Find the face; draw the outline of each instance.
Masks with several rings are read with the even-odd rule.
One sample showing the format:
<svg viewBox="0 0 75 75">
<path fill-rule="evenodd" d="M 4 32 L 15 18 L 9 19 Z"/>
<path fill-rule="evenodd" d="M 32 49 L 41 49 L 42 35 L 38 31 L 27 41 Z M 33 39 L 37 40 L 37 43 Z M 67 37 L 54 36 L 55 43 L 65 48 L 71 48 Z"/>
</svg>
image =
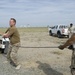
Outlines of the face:
<svg viewBox="0 0 75 75">
<path fill-rule="evenodd" d="M 10 26 L 14 26 L 15 24 L 16 23 L 12 20 L 10 20 L 9 23 Z"/>
</svg>

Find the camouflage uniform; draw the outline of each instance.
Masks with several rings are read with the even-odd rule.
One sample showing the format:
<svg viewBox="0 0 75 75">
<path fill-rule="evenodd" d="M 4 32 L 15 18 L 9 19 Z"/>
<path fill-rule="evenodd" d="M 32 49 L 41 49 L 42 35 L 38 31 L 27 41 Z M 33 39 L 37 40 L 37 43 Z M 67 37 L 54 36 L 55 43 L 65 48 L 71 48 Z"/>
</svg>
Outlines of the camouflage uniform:
<svg viewBox="0 0 75 75">
<path fill-rule="evenodd" d="M 18 31 L 16 27 L 15 26 L 11 26 L 13 27 L 8 28 L 6 32 L 7 33 L 10 35 L 10 39 L 9 37 L 10 41 L 9 48 L 7 54 L 7 58 L 10 62 L 14 64 L 14 66 L 17 66 L 18 65 L 17 58 L 17 54 L 20 44 L 20 36 Z"/>
<path fill-rule="evenodd" d="M 17 43 L 13 45 L 10 44 L 8 50 L 7 57 L 8 61 L 12 62 L 13 60 L 14 64 L 19 65 L 19 63 L 17 61 L 17 53 L 19 49 L 20 43 Z"/>
<path fill-rule="evenodd" d="M 71 62 L 71 68 L 75 68 L 75 44 L 74 42 L 73 47 L 72 55 Z"/>
<path fill-rule="evenodd" d="M 69 39 L 71 37 L 74 32 L 74 28 L 75 28 L 74 26 L 70 27 L 68 29 Z"/>
<path fill-rule="evenodd" d="M 75 75 L 75 47 L 72 52 L 71 64 L 71 67 L 70 65 L 72 75 Z"/>
<path fill-rule="evenodd" d="M 73 49 L 72 53 L 71 64 L 71 68 L 75 68 L 75 43 L 71 44 L 73 45 L 72 51 Z M 69 37 L 70 39 L 73 34 L 74 32 L 75 34 L 75 27 L 73 26 L 69 28 L 69 33 L 70 31 L 69 35 Z"/>
<path fill-rule="evenodd" d="M 70 68 L 71 68 L 72 75 L 75 75 L 74 71 L 75 73 L 75 33 L 73 33 L 71 37 L 68 39 L 64 45 L 60 45 L 59 48 L 59 49 L 63 49 L 67 47 L 68 46 L 73 45 L 72 53 L 71 64 Z"/>
</svg>

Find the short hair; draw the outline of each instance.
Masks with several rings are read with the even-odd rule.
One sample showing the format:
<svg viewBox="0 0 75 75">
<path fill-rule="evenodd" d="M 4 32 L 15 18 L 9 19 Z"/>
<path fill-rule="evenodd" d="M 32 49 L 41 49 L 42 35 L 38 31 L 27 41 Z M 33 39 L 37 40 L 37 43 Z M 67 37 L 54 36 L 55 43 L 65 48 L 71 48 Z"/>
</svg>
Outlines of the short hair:
<svg viewBox="0 0 75 75">
<path fill-rule="evenodd" d="M 12 18 L 9 20 L 13 20 L 15 23 L 16 25 L 16 19 Z"/>
<path fill-rule="evenodd" d="M 70 27 L 74 26 L 72 25 L 74 24 L 70 23 Z"/>
<path fill-rule="evenodd" d="M 73 23 L 70 23 L 70 25 L 73 25 Z"/>
</svg>

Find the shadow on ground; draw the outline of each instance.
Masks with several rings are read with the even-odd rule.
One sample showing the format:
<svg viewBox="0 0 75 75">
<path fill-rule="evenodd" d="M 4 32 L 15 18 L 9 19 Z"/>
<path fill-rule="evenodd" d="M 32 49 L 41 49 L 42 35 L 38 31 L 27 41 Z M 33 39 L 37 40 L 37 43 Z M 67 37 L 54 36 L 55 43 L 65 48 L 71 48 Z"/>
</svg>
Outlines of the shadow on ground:
<svg viewBox="0 0 75 75">
<path fill-rule="evenodd" d="M 64 75 L 62 73 L 58 72 L 57 71 L 52 69 L 50 65 L 46 63 L 42 63 L 39 61 L 35 62 L 39 64 L 38 68 L 41 70 L 43 70 L 43 72 L 47 75 Z"/>
</svg>

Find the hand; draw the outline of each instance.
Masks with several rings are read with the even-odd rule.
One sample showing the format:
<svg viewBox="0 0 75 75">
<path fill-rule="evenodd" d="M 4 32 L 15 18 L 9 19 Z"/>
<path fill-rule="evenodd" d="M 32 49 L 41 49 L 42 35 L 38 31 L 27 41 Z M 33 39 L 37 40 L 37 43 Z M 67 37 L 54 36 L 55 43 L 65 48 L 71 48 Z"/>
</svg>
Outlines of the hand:
<svg viewBox="0 0 75 75">
<path fill-rule="evenodd" d="M 62 50 L 64 49 L 63 45 L 60 45 L 58 48 Z"/>
</svg>

